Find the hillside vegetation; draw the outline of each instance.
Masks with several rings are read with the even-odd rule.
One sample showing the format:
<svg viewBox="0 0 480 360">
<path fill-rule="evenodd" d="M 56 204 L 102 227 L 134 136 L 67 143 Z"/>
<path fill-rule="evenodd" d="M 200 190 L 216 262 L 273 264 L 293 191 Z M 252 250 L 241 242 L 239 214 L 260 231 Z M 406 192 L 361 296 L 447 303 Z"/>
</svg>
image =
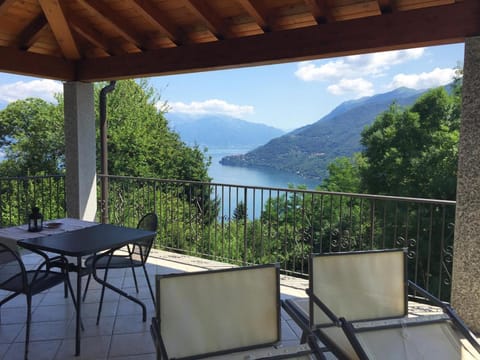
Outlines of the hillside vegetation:
<svg viewBox="0 0 480 360">
<path fill-rule="evenodd" d="M 235 166 L 258 167 L 265 167 L 297 173 L 304 176 L 323 179 L 327 174 L 327 165 L 336 158 L 344 156 L 350 157 L 356 152 L 361 151 L 362 147 L 360 143 L 361 133 L 365 126 L 372 124 L 377 116 L 388 109 L 393 102 L 400 106 L 411 106 L 423 92 L 405 88 L 400 88 L 390 92 L 343 103 L 323 118 L 312 124 L 298 129 L 270 141 L 266 144 L 242 155 L 227 156 L 221 160 L 222 164 Z"/>
</svg>

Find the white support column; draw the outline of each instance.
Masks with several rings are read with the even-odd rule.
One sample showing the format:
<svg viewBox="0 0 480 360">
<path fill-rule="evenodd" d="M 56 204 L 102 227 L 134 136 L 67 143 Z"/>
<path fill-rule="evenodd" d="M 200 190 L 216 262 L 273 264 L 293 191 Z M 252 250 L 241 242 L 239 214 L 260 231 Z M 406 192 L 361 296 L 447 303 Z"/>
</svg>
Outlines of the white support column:
<svg viewBox="0 0 480 360">
<path fill-rule="evenodd" d="M 480 96 L 480 37 L 466 38 L 465 45 L 464 70 L 462 96 L 462 113 L 460 131 L 458 168 L 455 230 L 454 247 L 452 288 L 452 304 L 461 317 L 473 331 L 480 333 Z"/>
<path fill-rule="evenodd" d="M 64 86 L 65 143 L 66 147 L 66 194 L 67 216 L 84 220 L 95 220 L 97 206 L 96 187 L 96 140 L 93 84 L 89 83 L 71 82 L 66 82 Z"/>
</svg>

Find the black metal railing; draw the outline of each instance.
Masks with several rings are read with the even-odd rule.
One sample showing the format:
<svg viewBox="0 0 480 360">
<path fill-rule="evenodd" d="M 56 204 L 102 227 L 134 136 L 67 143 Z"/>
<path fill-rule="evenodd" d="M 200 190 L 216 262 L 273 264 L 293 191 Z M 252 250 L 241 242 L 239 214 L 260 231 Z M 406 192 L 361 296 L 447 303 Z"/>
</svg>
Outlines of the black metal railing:
<svg viewBox="0 0 480 360">
<path fill-rule="evenodd" d="M 0 227 L 12 226 L 21 224 L 26 222 L 33 206 L 39 206 L 45 219 L 62 218 L 66 216 L 65 187 L 65 180 L 64 176 L 59 175 L 57 176 L 12 177 L 0 177 Z"/>
<path fill-rule="evenodd" d="M 160 221 L 156 246 L 168 250 L 237 264 L 280 263 L 283 273 L 304 277 L 308 276 L 308 257 L 312 253 L 394 248 L 408 248 L 409 279 L 445 300 L 449 300 L 453 251 L 455 201 L 450 201 L 314 191 L 295 189 L 255 187 L 187 181 L 109 176 L 109 222 L 133 226 L 142 214 L 151 211 L 158 212 Z"/>
<path fill-rule="evenodd" d="M 143 214 L 154 210 L 159 216 L 159 226 L 156 246 L 163 249 L 236 264 L 280 263 L 283 273 L 304 277 L 308 276 L 308 257 L 312 253 L 394 248 L 408 248 L 409 279 L 444 300 L 449 301 L 453 250 L 455 202 L 450 201 L 314 191 L 296 189 L 256 187 L 201 182 L 108 176 L 109 207 L 108 222 L 134 227 Z M 65 181 L 63 176 L 41 176 L 39 177 L 0 178 L 0 226 L 5 227 L 24 223 L 33 205 L 39 206 L 46 219 L 66 217 L 65 194 Z M 99 200 L 97 220 L 102 219 L 102 204 Z"/>
</svg>

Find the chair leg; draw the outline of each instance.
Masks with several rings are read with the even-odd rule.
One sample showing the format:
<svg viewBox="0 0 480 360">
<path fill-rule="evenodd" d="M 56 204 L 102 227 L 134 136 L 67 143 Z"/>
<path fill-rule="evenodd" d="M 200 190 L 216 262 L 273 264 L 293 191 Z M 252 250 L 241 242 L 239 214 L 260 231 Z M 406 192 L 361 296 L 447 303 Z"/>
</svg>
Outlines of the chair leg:
<svg viewBox="0 0 480 360">
<path fill-rule="evenodd" d="M 102 290 L 99 305 L 97 316 L 96 326 L 97 324 L 98 326 L 100 317 L 103 304 L 104 295 L 105 291 L 105 286 L 103 283 L 102 288 Z M 108 269 L 108 265 L 105 269 L 104 277 L 104 281 L 105 283 L 107 279 Z"/>
<path fill-rule="evenodd" d="M 30 336 L 31 315 L 31 295 L 27 293 L 26 297 L 27 303 L 27 312 L 26 331 L 25 347 L 24 354 L 24 359 L 27 360 L 28 358 L 28 351 Z"/>
<path fill-rule="evenodd" d="M 134 268 L 135 269 L 134 265 L 133 267 L 132 265 L 131 268 L 132 272 L 135 285 L 137 294 L 139 291 L 138 284 L 135 272 Z"/>
<path fill-rule="evenodd" d="M 86 297 L 87 292 L 91 278 L 91 272 L 88 276 L 84 292 L 82 301 L 84 302 Z"/>
<path fill-rule="evenodd" d="M 64 282 L 64 298 L 67 298 L 68 296 L 68 285 L 66 279 Z"/>
<path fill-rule="evenodd" d="M 144 263 L 142 266 L 144 271 L 145 277 L 149 288 L 153 303 L 154 306 L 156 306 L 155 296 L 154 295 L 150 280 L 149 279 L 148 274 Z"/>
</svg>

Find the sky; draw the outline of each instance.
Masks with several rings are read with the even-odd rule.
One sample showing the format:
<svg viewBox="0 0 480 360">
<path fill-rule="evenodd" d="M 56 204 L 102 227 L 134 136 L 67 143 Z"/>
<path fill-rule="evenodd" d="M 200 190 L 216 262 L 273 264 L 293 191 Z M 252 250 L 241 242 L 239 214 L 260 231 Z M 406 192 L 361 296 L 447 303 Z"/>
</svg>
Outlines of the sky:
<svg viewBox="0 0 480 360">
<path fill-rule="evenodd" d="M 149 78 L 149 83 L 155 88 L 171 114 L 185 114 L 195 116 L 212 114 L 229 116 L 286 130 L 290 130 L 316 122 L 344 101 L 382 93 L 401 87 L 416 89 L 426 89 L 447 84 L 452 81 L 456 68 L 463 66 L 464 43 L 449 45 L 393 51 L 309 61 L 273 65 L 165 76 Z M 53 94 L 63 91 L 62 83 L 57 81 L 0 73 L 0 105 L 28 97 L 38 97 L 54 102 Z"/>
</svg>

